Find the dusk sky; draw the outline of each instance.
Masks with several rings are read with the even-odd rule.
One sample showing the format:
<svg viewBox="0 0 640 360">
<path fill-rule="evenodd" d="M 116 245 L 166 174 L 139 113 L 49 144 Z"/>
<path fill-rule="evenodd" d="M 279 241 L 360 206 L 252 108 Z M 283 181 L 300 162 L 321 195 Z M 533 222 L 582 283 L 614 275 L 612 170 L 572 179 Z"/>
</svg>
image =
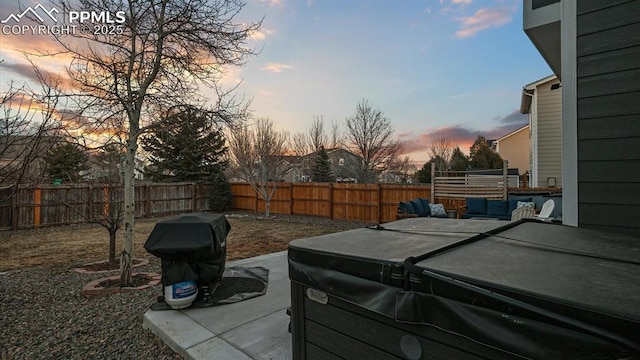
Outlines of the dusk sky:
<svg viewBox="0 0 640 360">
<path fill-rule="evenodd" d="M 261 50 L 259 55 L 250 59 L 245 67 L 230 70 L 224 80 L 227 87 L 242 80 L 237 95 L 253 99 L 251 109 L 256 117 L 269 117 L 282 129 L 293 133 L 306 131 L 316 115 L 323 115 L 328 129 L 335 119 L 342 125 L 346 117 L 353 116 L 357 102 L 366 99 L 392 121 L 396 136 L 405 144 L 405 153 L 420 166 L 428 159 L 427 152 L 432 136 L 444 135 L 458 143 L 465 153 L 479 133 L 490 139 L 502 136 L 526 123 L 526 117 L 519 112 L 522 87 L 553 73 L 522 30 L 522 0 L 434 0 L 418 1 L 324 0 L 249 0 L 237 20 L 247 22 L 264 18 L 262 31 L 254 36 L 249 45 Z M 32 49 L 34 43 L 45 39 L 31 38 L 30 44 L 21 36 L 1 34 L 0 39 L 0 59 L 6 59 L 0 67 L 1 80 L 4 86 L 9 80 L 25 81 L 17 70 L 24 61 L 19 51 Z M 16 8 L 15 1 L 0 0 L 0 16 L 3 20 Z"/>
</svg>

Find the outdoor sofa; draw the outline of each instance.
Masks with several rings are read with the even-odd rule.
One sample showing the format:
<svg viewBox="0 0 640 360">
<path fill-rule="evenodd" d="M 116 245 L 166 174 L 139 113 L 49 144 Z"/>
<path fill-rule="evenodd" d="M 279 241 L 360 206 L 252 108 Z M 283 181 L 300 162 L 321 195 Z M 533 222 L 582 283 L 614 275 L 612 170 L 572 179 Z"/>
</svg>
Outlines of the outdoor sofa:
<svg viewBox="0 0 640 360">
<path fill-rule="evenodd" d="M 442 204 L 431 204 L 428 198 L 418 198 L 412 200 L 399 203 L 398 210 L 397 219 L 416 217 L 431 217 L 446 218 L 447 214 Z"/>
<path fill-rule="evenodd" d="M 518 207 L 518 202 L 530 204 L 533 208 L 532 198 L 525 198 L 506 200 L 496 200 L 484 198 L 466 198 L 466 206 L 461 209 L 465 211 L 461 215 L 461 219 L 472 219 L 470 218 L 480 219 L 484 218 L 488 219 L 511 220 L 511 213 Z"/>
</svg>

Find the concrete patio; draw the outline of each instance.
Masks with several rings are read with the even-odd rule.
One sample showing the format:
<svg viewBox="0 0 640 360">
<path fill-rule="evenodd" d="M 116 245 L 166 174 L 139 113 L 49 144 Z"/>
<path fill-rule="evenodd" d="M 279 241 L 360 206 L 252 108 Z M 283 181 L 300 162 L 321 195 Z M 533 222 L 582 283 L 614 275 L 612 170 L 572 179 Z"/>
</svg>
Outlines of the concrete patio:
<svg viewBox="0 0 640 360">
<path fill-rule="evenodd" d="M 287 267 L 287 252 L 285 251 L 227 263 L 227 267 L 237 266 L 248 267 L 261 266 L 269 269 L 269 282 L 266 295 L 232 304 L 195 309 L 156 311 L 149 310 L 144 314 L 143 327 L 150 330 L 175 351 L 187 359 L 291 359 L 291 337 L 288 331 L 289 317 L 285 311 L 290 305 L 290 286 Z"/>
</svg>

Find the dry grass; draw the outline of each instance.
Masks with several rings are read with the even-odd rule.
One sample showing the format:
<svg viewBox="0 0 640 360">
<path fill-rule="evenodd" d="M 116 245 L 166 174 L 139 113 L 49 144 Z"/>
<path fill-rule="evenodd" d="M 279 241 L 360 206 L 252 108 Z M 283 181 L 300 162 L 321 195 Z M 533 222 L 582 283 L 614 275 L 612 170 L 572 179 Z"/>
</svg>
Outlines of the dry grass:
<svg viewBox="0 0 640 360">
<path fill-rule="evenodd" d="M 108 256 L 108 233 L 103 227 L 96 225 L 69 225 L 71 226 L 51 227 L 38 229 L 0 232 L 0 271 L 22 269 L 40 266 L 50 268 L 66 268 L 97 261 L 106 260 Z M 240 259 L 285 250 L 291 240 L 345 230 L 362 226 L 358 223 L 334 221 L 317 218 L 280 216 L 266 219 L 252 214 L 240 217 L 228 217 L 232 229 L 227 238 L 227 260 Z M 138 219 L 135 225 L 135 240 L 134 257 L 151 259 L 155 258 L 144 250 L 143 245 L 158 219 Z M 118 235 L 116 250 L 120 251 L 122 247 L 122 231 Z"/>
</svg>

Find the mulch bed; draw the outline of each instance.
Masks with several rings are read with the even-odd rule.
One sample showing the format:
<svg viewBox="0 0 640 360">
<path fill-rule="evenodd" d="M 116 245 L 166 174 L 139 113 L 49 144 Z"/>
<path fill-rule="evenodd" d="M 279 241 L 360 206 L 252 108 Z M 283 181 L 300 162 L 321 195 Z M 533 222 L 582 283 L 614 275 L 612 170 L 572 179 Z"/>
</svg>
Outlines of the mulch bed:
<svg viewBox="0 0 640 360">
<path fill-rule="evenodd" d="M 114 271 L 120 269 L 120 262 L 118 261 L 113 262 L 105 261 L 103 262 L 98 262 L 81 266 L 80 268 L 84 269 L 87 271 L 97 272 L 98 271 Z M 133 259 L 132 266 L 138 265 L 144 262 L 140 259 Z"/>
<path fill-rule="evenodd" d="M 120 276 L 118 275 L 111 276 L 104 278 L 95 279 L 89 282 L 82 288 L 81 293 L 84 297 L 106 296 L 123 292 L 131 292 L 140 291 L 160 284 L 161 275 L 156 273 L 134 273 L 132 276 L 132 284 L 125 286 L 121 286 L 120 281 Z"/>
<path fill-rule="evenodd" d="M 100 262 L 96 262 L 82 265 L 79 267 L 74 268 L 74 271 L 81 274 L 89 274 L 106 273 L 120 270 L 120 262 L 98 261 Z M 146 259 L 142 258 L 134 258 L 132 261 L 132 268 L 135 268 L 146 265 L 150 262 Z"/>
</svg>

